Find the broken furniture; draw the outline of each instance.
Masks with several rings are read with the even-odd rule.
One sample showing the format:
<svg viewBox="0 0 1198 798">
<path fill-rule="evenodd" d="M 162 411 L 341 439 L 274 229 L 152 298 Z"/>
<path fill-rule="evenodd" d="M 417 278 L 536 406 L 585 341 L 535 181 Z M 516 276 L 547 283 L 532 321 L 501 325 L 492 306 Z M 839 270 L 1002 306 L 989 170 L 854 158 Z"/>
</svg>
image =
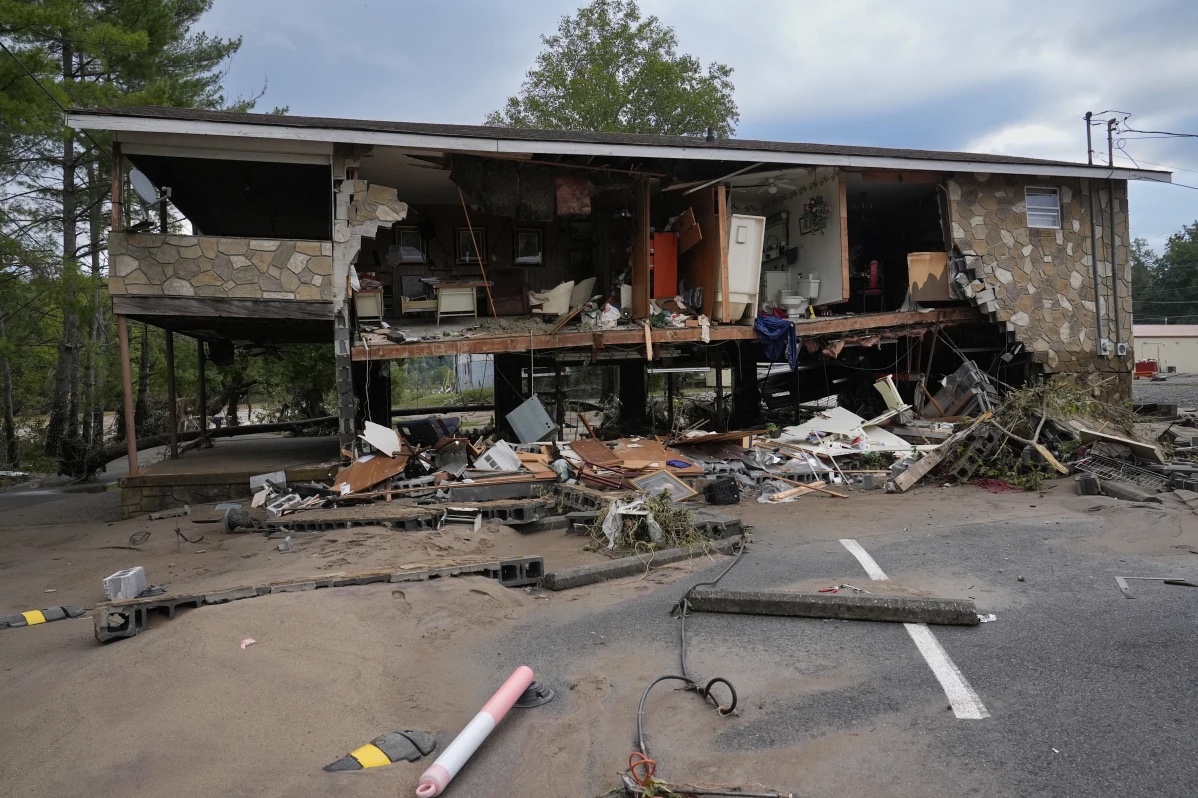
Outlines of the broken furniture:
<svg viewBox="0 0 1198 798">
<path fill-rule="evenodd" d="M 471 316 L 477 319 L 477 288 L 490 288 L 491 283 L 484 280 L 443 280 L 433 277 L 421 279 L 427 285 L 434 291 L 436 303 L 436 321 L 439 326 L 442 317 L 455 316 Z"/>
<path fill-rule="evenodd" d="M 566 281 L 547 291 L 541 292 L 532 292 L 528 295 L 533 314 L 557 316 L 568 312 L 575 283 L 571 281 Z"/>
</svg>

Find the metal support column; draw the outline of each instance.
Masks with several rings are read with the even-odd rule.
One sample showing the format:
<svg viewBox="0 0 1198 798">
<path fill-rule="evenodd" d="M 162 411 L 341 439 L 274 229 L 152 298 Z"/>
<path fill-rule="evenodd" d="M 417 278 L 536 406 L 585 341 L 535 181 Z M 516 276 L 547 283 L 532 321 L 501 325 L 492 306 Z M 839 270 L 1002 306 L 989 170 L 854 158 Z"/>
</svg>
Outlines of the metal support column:
<svg viewBox="0 0 1198 798">
<path fill-rule="evenodd" d="M 177 390 L 174 351 L 174 332 L 168 329 L 164 331 L 165 337 L 165 351 L 168 404 L 168 440 L 171 459 L 177 459 L 179 455 L 178 438 L 178 427 Z"/>
</svg>

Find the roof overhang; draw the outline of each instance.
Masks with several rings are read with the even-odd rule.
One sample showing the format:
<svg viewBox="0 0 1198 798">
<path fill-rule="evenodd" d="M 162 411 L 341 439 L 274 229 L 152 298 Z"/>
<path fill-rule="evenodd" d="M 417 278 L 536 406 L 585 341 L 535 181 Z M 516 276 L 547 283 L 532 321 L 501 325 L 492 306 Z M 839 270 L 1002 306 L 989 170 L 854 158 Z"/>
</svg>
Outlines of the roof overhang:
<svg viewBox="0 0 1198 798">
<path fill-rule="evenodd" d="M 220 137 L 245 142 L 245 150 L 256 150 L 254 142 L 273 141 L 371 145 L 421 151 L 511 155 L 549 154 L 608 157 L 763 163 L 878 169 L 903 169 L 946 172 L 968 172 L 1171 182 L 1171 173 L 1162 171 L 1048 163 L 1033 160 L 1024 162 L 923 158 L 877 155 L 845 154 L 722 147 L 707 142 L 695 147 L 682 146 L 473 136 L 355 129 L 348 127 L 318 127 L 281 124 L 276 120 L 270 125 L 243 121 L 219 121 L 184 119 L 68 111 L 65 123 L 72 128 L 105 130 L 115 132 L 198 137 Z"/>
</svg>

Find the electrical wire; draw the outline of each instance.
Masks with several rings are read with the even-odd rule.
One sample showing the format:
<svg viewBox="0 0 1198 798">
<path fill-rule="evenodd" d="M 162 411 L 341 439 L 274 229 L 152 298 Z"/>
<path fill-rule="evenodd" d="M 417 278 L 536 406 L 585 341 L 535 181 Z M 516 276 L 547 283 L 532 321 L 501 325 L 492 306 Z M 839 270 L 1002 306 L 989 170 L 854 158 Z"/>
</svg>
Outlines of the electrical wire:
<svg viewBox="0 0 1198 798">
<path fill-rule="evenodd" d="M 723 717 L 732 714 L 735 710 L 738 700 L 737 694 L 732 684 L 724 677 L 715 677 L 702 686 L 690 675 L 686 666 L 685 618 L 688 610 L 687 596 L 696 588 L 706 586 L 715 586 L 741 561 L 747 549 L 746 545 L 742 542 L 738 553 L 732 563 L 714 580 L 695 584 L 679 601 L 670 612 L 680 617 L 680 665 L 681 675 L 669 674 L 660 676 L 651 681 L 643 693 L 638 706 L 637 721 L 637 736 L 640 758 L 635 766 L 630 759 L 630 773 L 638 783 L 644 785 L 656 769 L 657 763 L 650 758 L 644 735 L 644 711 L 648 695 L 657 684 L 668 681 L 682 682 L 685 690 L 695 692 L 705 701 L 709 700 L 716 705 L 717 710 Z M 722 704 L 712 696 L 712 688 L 716 685 L 724 685 L 730 694 L 730 703 Z M 643 768 L 649 775 L 643 776 L 638 773 L 637 768 Z"/>
</svg>

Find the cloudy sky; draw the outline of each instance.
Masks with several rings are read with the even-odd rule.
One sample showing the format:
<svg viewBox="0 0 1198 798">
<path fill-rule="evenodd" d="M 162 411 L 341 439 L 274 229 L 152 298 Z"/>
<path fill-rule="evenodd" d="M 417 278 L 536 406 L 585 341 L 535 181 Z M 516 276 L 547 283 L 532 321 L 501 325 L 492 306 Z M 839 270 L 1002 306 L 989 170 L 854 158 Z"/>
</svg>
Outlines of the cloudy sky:
<svg viewBox="0 0 1198 798">
<path fill-rule="evenodd" d="M 732 66 L 741 116 L 738 137 L 989 152 L 1085 161 L 1084 112 L 1112 109 L 1133 114 L 1127 124 L 1142 131 L 1198 132 L 1198 3 L 1191 0 L 1048 0 L 965 3 L 953 0 L 797 0 L 641 0 L 641 9 L 676 29 L 681 51 Z M 476 124 L 516 91 L 540 47 L 540 34 L 553 32 L 560 16 L 572 13 L 584 0 L 526 0 L 502 3 L 483 0 L 337 0 L 217 0 L 201 26 L 210 33 L 245 38 L 226 80 L 231 94 L 248 95 L 269 84 L 260 110 L 286 104 L 292 114 Z M 1198 219 L 1198 189 L 1135 183 L 1131 199 L 1133 234 L 1160 248 L 1169 234 Z M 1174 169 L 1173 181 L 1198 187 L 1198 138 L 1147 138 L 1130 132 L 1121 138 L 1116 164 Z M 1106 159 L 1105 128 L 1094 130 Z"/>
</svg>

